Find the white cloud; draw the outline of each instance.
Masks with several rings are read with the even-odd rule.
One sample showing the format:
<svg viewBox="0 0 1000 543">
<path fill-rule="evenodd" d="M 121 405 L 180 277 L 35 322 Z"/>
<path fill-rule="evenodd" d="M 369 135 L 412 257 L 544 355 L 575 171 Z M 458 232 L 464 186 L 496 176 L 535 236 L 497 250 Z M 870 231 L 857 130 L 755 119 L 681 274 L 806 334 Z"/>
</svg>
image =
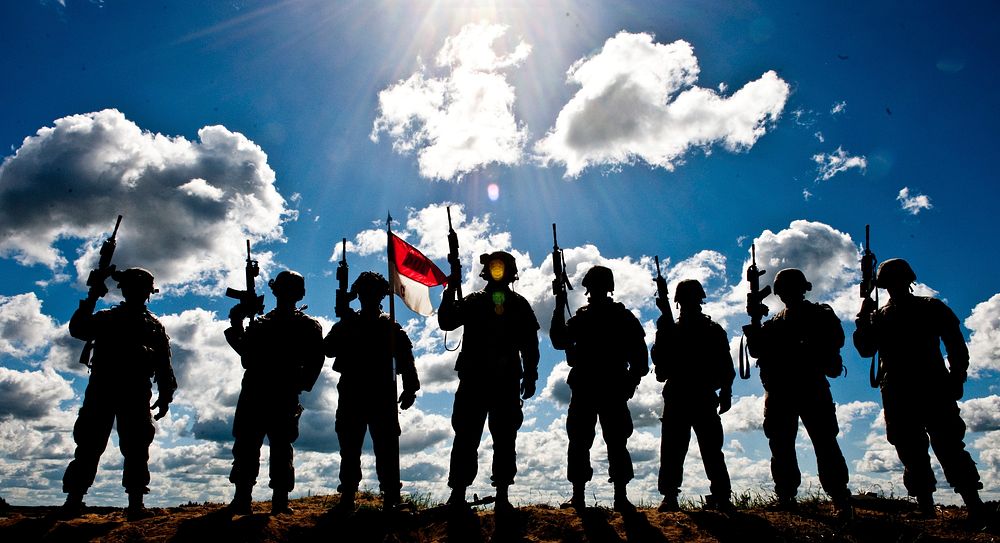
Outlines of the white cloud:
<svg viewBox="0 0 1000 543">
<path fill-rule="evenodd" d="M 734 432 L 739 432 L 762 431 L 764 404 L 764 396 L 750 395 L 734 399 L 731 409 L 722 415 L 722 419 L 724 431 L 728 435 Z"/>
<path fill-rule="evenodd" d="M 987 372 L 993 372 L 1000 371 L 1000 293 L 993 295 L 990 299 L 976 305 L 969 316 L 964 322 L 965 327 L 971 331 L 970 340 L 968 344 L 970 353 L 970 365 L 969 372 L 972 377 L 978 377 Z"/>
<path fill-rule="evenodd" d="M 972 398 L 959 404 L 961 409 L 962 417 L 966 424 L 970 432 L 990 432 L 1000 430 L 1000 396 L 994 395 L 981 398 Z"/>
<path fill-rule="evenodd" d="M 813 156 L 812 159 L 817 165 L 818 173 L 816 179 L 826 181 L 838 174 L 852 168 L 858 168 L 863 174 L 866 170 L 867 166 L 867 159 L 863 156 L 851 156 L 839 146 L 837 150 L 830 154 L 820 153 Z"/>
<path fill-rule="evenodd" d="M 652 35 L 645 33 L 632 34 L 624 31 L 607 40 L 599 52 L 574 63 L 567 72 L 567 81 L 582 87 L 559 113 L 555 125 L 533 148 L 542 164 L 558 163 L 566 167 L 565 177 L 576 177 L 587 167 L 631 164 L 638 160 L 672 171 L 691 147 L 700 147 L 709 152 L 711 146 L 718 143 L 731 152 L 747 150 L 767 131 L 767 125 L 778 119 L 791 89 L 774 71 L 767 71 L 726 98 L 714 90 L 695 86 L 700 70 L 691 45 L 681 40 L 668 44 L 656 44 Z"/>
<path fill-rule="evenodd" d="M 817 131 L 814 133 L 814 137 L 821 143 L 825 143 L 825 138 L 821 131 Z"/>
<path fill-rule="evenodd" d="M 835 115 L 842 113 L 846 110 L 847 102 L 845 101 L 841 101 L 836 103 L 831 107 L 830 114 Z"/>
<path fill-rule="evenodd" d="M 523 148 L 528 136 L 526 128 L 514 118 L 515 91 L 502 71 L 518 66 L 531 53 L 531 46 L 522 40 L 509 55 L 498 55 L 492 45 L 505 35 L 508 28 L 504 25 L 483 23 L 466 24 L 457 35 L 447 38 L 436 59 L 437 67 L 450 69 L 450 73 L 444 78 L 427 77 L 425 66 L 406 79 L 379 92 L 379 111 L 370 136 L 377 143 L 380 133 L 386 132 L 392 140 L 394 151 L 401 153 L 417 152 L 420 175 L 426 178 L 447 180 L 453 179 L 492 163 L 511 165 L 521 162 Z"/>
<path fill-rule="evenodd" d="M 199 130 L 195 141 L 145 131 L 114 109 L 59 118 L 53 126 L 41 128 L 0 165 L 0 231 L 0 255 L 14 258 L 23 265 L 42 264 L 58 274 L 68 261 L 55 243 L 66 238 L 83 239 L 74 264 L 80 283 L 97 261 L 99 245 L 111 230 L 116 214 L 124 215 L 114 261 L 118 267 L 141 266 L 152 270 L 159 286 L 178 291 L 218 292 L 231 274 L 237 280 L 244 256 L 244 238 L 255 242 L 281 240 L 281 222 L 294 215 L 274 186 L 275 176 L 262 149 L 242 135 L 220 126 L 207 126 Z M 270 253 L 258 254 L 265 270 L 270 262 Z"/>
<path fill-rule="evenodd" d="M 901 208 L 908 213 L 912 215 L 918 215 L 921 211 L 933 208 L 929 197 L 923 194 L 918 194 L 910 197 L 909 187 L 903 187 L 899 192 L 896 199 L 900 202 Z"/>
<path fill-rule="evenodd" d="M 50 368 L 39 371 L 19 371 L 0 366 L 0 420 L 11 418 L 19 420 L 32 420 L 42 418 L 56 411 L 62 401 L 72 399 L 74 395 L 69 383 Z"/>
<path fill-rule="evenodd" d="M 38 298 L 35 293 L 26 293 L 13 296 L 0 296 L 0 354 L 4 354 L 19 358 L 29 356 L 46 347 L 59 335 L 59 331 L 53 319 L 41 311 L 42 302 Z"/>
<path fill-rule="evenodd" d="M 836 414 L 838 423 L 841 431 L 841 436 L 851 432 L 853 421 L 863 418 L 868 418 L 879 412 L 881 406 L 877 403 L 872 401 L 856 401 L 845 403 L 838 403 L 836 406 Z"/>
</svg>

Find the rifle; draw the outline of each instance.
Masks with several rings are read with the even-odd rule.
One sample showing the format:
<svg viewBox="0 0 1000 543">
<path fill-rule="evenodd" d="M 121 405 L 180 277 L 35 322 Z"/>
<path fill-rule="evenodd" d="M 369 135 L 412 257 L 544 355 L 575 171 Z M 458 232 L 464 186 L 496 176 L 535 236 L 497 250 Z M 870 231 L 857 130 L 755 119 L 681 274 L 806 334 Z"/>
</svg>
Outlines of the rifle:
<svg viewBox="0 0 1000 543">
<path fill-rule="evenodd" d="M 761 270 L 756 266 L 755 251 L 755 244 L 751 245 L 752 262 L 746 271 L 746 278 L 750 285 L 750 290 L 747 296 L 747 313 L 751 318 L 750 328 L 760 328 L 762 317 L 768 314 L 768 308 L 762 301 L 771 294 L 771 286 L 767 285 L 762 289 L 759 281 L 761 276 L 765 274 L 766 270 Z M 741 340 L 739 362 L 739 374 L 742 379 L 748 379 L 750 375 L 749 353 L 745 353 L 743 337 Z"/>
<path fill-rule="evenodd" d="M 875 255 L 871 250 L 870 241 L 870 225 L 866 224 L 865 247 L 861 261 L 862 277 L 860 285 L 860 297 L 864 300 L 871 300 L 871 293 L 875 292 L 875 305 L 877 310 L 878 304 L 878 293 L 875 280 L 876 276 L 877 259 Z M 872 388 L 879 388 L 885 372 L 879 356 L 877 352 L 872 358 L 870 368 L 870 384 Z"/>
<path fill-rule="evenodd" d="M 338 282 L 338 287 L 336 291 L 335 306 L 335 315 L 339 318 L 344 318 L 349 312 L 350 302 L 357 296 L 349 292 L 348 282 L 349 276 L 349 267 L 346 258 L 346 238 L 342 238 L 342 258 L 338 265 L 336 273 L 336 278 Z"/>
<path fill-rule="evenodd" d="M 572 314 L 568 306 L 568 291 L 573 289 L 566 273 L 564 256 L 563 251 L 558 245 L 557 238 L 556 224 L 552 223 L 553 241 L 553 246 L 552 257 L 554 278 L 552 282 L 553 293 L 556 299 L 556 303 L 557 307 L 564 307 L 571 316 Z"/>
<path fill-rule="evenodd" d="M 453 228 L 452 223 L 449 205 L 446 209 L 448 220 L 449 230 L 447 238 L 448 239 L 449 251 L 447 259 L 450 266 L 450 274 L 448 278 L 449 286 L 454 286 L 458 301 L 463 298 L 461 285 L 462 277 L 461 262 L 459 256 L 459 247 L 457 234 Z"/>
<path fill-rule="evenodd" d="M 658 256 L 654 256 L 656 269 L 656 276 L 655 281 L 657 289 L 657 300 L 656 305 L 660 308 L 668 323 L 673 324 L 674 322 L 670 305 L 668 286 L 665 279 L 661 273 L 660 262 Z"/>
<path fill-rule="evenodd" d="M 122 220 L 122 215 L 118 215 L 114 229 L 111 235 L 103 242 L 99 252 L 99 259 L 98 266 L 90 272 L 86 284 L 89 287 L 93 289 L 99 285 L 103 285 L 105 281 L 115 270 L 116 266 L 111 263 L 116 247 L 116 238 L 119 227 Z"/>
<path fill-rule="evenodd" d="M 115 226 L 111 235 L 103 242 L 99 252 L 99 260 L 97 268 L 91 271 L 86 282 L 91 292 L 97 292 L 101 293 L 101 297 L 108 292 L 104 284 L 105 280 L 115 271 L 116 266 L 111 263 L 116 247 L 116 236 L 122 220 L 122 215 L 118 215 Z M 89 368 L 92 368 L 91 360 L 91 356 L 94 344 L 92 340 L 87 340 L 80 356 L 79 362 Z"/>
<path fill-rule="evenodd" d="M 254 315 L 263 314 L 264 310 L 264 295 L 257 295 L 255 288 L 255 278 L 259 276 L 259 266 L 257 260 L 252 259 L 250 247 L 250 240 L 246 240 L 247 252 L 245 271 L 246 290 L 238 290 L 231 288 L 227 288 L 225 296 L 238 300 L 243 309 L 244 314 L 252 319 Z"/>
</svg>

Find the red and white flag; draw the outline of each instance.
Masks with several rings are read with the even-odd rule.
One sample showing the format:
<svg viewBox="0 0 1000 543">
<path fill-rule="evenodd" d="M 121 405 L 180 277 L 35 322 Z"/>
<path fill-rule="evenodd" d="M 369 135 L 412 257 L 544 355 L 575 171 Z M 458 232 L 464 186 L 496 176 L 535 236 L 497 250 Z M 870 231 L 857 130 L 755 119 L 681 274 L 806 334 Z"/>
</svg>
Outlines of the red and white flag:
<svg viewBox="0 0 1000 543">
<path fill-rule="evenodd" d="M 447 276 L 429 259 L 418 250 L 391 232 L 389 236 L 390 244 L 389 248 L 390 268 L 390 281 L 394 291 L 410 309 L 419 314 L 427 316 L 434 314 L 434 308 L 430 301 L 429 287 L 447 283 Z"/>
</svg>

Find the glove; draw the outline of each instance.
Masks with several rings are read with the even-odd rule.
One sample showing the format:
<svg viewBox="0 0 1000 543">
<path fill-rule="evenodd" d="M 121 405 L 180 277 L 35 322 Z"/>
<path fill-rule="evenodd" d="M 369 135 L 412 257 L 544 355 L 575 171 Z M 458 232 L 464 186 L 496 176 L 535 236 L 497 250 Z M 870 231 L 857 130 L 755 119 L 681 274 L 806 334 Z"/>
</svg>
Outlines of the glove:
<svg viewBox="0 0 1000 543">
<path fill-rule="evenodd" d="M 863 317 L 869 320 L 872 313 L 877 309 L 877 305 L 875 301 L 869 297 L 863 300 L 861 307 L 857 315 L 856 315 L 859 319 Z"/>
<path fill-rule="evenodd" d="M 406 410 L 413 405 L 415 401 L 416 395 L 414 391 L 404 390 L 400 395 L 398 402 L 402 410 Z"/>
<path fill-rule="evenodd" d="M 238 325 L 242 327 L 242 321 L 246 316 L 243 310 L 242 304 L 236 304 L 231 308 L 229 312 L 228 317 L 231 323 L 234 327 Z"/>
<path fill-rule="evenodd" d="M 535 394 L 536 390 L 536 379 L 524 378 L 522 381 L 520 389 L 521 395 L 522 400 L 526 400 L 530 398 Z"/>
<path fill-rule="evenodd" d="M 172 397 L 161 394 L 156 401 L 150 408 L 152 410 L 158 409 L 158 412 L 153 416 L 154 420 L 159 420 L 163 418 L 166 414 L 169 408 L 169 405 L 172 401 Z"/>
<path fill-rule="evenodd" d="M 730 410 L 732 405 L 732 394 L 731 390 L 724 390 L 720 392 L 719 401 L 719 415 L 723 414 Z"/>
<path fill-rule="evenodd" d="M 96 300 L 105 296 L 109 291 L 106 285 L 102 282 L 99 282 L 92 286 L 91 286 L 88 292 L 88 297 L 91 299 Z"/>
</svg>

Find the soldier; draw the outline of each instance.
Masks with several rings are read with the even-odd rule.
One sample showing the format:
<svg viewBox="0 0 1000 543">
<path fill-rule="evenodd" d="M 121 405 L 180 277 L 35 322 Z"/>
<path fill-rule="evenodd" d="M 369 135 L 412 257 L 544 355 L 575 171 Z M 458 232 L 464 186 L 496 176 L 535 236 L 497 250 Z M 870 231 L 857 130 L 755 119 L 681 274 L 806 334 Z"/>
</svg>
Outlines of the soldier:
<svg viewBox="0 0 1000 543">
<path fill-rule="evenodd" d="M 592 479 L 593 471 L 590 460 L 590 449 L 595 438 L 595 426 L 599 418 L 607 447 L 610 479 L 614 484 L 614 510 L 624 513 L 635 509 L 627 498 L 626 485 L 634 476 L 632 461 L 627 448 L 627 441 L 634 429 L 627 402 L 633 396 L 641 378 L 648 372 L 648 354 L 644 339 L 645 333 L 640 322 L 622 303 L 613 301 L 608 295 L 615 290 L 612 270 L 603 266 L 594 266 L 586 274 L 582 282 L 589 300 L 567 323 L 562 300 L 557 302 L 550 329 L 550 338 L 554 347 L 567 352 L 567 362 L 572 368 L 567 380 L 572 391 L 567 420 L 567 432 L 569 437 L 567 476 L 573 487 L 572 498 L 564 505 L 582 512 L 585 506 L 584 493 L 586 483 Z"/>
<path fill-rule="evenodd" d="M 339 510 L 353 512 L 356 492 L 361 479 L 361 451 L 366 430 L 370 432 L 376 459 L 376 469 L 383 497 L 383 509 L 390 511 L 400 504 L 399 424 L 396 406 L 396 373 L 402 376 L 403 390 L 398 400 L 399 407 L 404 410 L 412 406 L 420 386 L 415 368 L 411 342 L 402 327 L 381 310 L 381 300 L 390 293 L 389 284 L 382 275 L 374 272 L 362 272 L 351 287 L 351 294 L 359 299 L 361 309 L 359 313 L 349 308 L 324 339 L 326 356 L 336 358 L 332 369 L 342 374 L 338 385 L 339 401 L 336 417 L 336 428 L 341 450 Z"/>
<path fill-rule="evenodd" d="M 122 482 L 128 495 L 127 519 L 135 520 L 151 516 L 142 503 L 150 478 L 148 467 L 149 448 L 155 432 L 150 410 L 157 408 L 156 421 L 165 416 L 177 387 L 170 360 L 169 339 L 162 325 L 146 307 L 149 296 L 156 291 L 151 273 L 141 268 L 130 268 L 110 274 L 121 290 L 125 301 L 110 309 L 94 313 L 96 302 L 109 291 L 102 282 L 93 285 L 70 319 L 69 330 L 73 337 L 93 343 L 93 354 L 90 379 L 73 433 L 77 450 L 63 477 L 63 489 L 68 495 L 62 511 L 67 517 L 78 516 L 84 508 L 83 497 L 94 481 L 100 458 L 106 447 L 113 425 L 117 426 L 120 448 L 124 458 Z M 151 408 L 151 376 L 157 384 L 158 398 Z"/>
<path fill-rule="evenodd" d="M 870 297 L 864 301 L 856 322 L 857 326 L 853 339 L 859 354 L 864 357 L 879 356 L 884 371 L 881 386 L 887 439 L 895 448 L 904 468 L 903 481 L 909 495 L 916 496 L 921 514 L 932 517 L 936 514 L 933 498 L 936 482 L 930 463 L 928 444 L 932 446 L 942 466 L 947 481 L 963 498 L 968 508 L 970 522 L 979 523 L 986 518 L 986 509 L 979 495 L 979 489 L 983 488 L 978 471 L 963 442 L 966 427 L 956 402 L 961 398 L 969 364 L 969 353 L 956 316 L 943 302 L 934 298 L 913 295 L 911 285 L 917 278 L 906 260 L 895 258 L 882 262 L 877 271 L 876 286 L 887 290 L 891 299 L 880 309 Z M 940 351 L 942 341 L 947 352 L 947 367 Z"/>
<path fill-rule="evenodd" d="M 696 435 L 712 493 L 706 501 L 706 506 L 724 511 L 732 510 L 730 480 L 723 453 L 723 431 L 720 415 L 730 409 L 735 372 L 727 335 L 723 328 L 702 312 L 702 301 L 707 297 L 700 281 L 688 279 L 677 283 L 674 299 L 681 309 L 677 323 L 671 321 L 668 307 L 657 323 L 656 339 L 652 349 L 652 357 L 657 381 L 667 382 L 663 389 L 664 405 L 661 438 L 661 462 L 658 484 L 663 500 L 658 510 L 662 512 L 679 511 L 678 496 L 683 474 L 683 465 L 693 428 Z M 658 303 L 670 303 L 664 299 Z"/>
<path fill-rule="evenodd" d="M 448 485 L 452 490 L 448 503 L 457 508 L 466 508 L 465 490 L 475 479 L 478 467 L 478 448 L 487 417 L 494 444 L 492 483 L 496 488 L 496 506 L 498 510 L 511 510 L 508 492 L 516 474 L 516 435 L 523 421 L 522 402 L 535 394 L 539 356 L 537 331 L 540 327 L 530 306 L 525 298 L 510 289 L 510 284 L 518 278 L 514 257 L 507 252 L 497 251 L 479 257 L 484 269 L 479 276 L 486 280 L 485 288 L 458 300 L 456 296 L 457 284 L 449 284 L 438 312 L 439 326 L 447 332 L 464 325 L 462 348 L 455 367 L 459 377 L 452 418 L 455 435 L 451 457 Z"/>
<path fill-rule="evenodd" d="M 293 443 L 298 438 L 298 420 L 303 408 L 298 401 L 299 392 L 312 390 L 324 362 L 322 330 L 320 324 L 294 306 L 305 295 L 304 278 L 294 271 L 282 271 L 268 283 L 276 299 L 276 307 L 259 319 L 251 319 L 249 326 L 244 330 L 243 319 L 249 317 L 240 303 L 229 312 L 231 327 L 225 331 L 226 340 L 240 356 L 245 371 L 233 425 L 233 466 L 229 479 L 236 487 L 235 496 L 229 506 L 233 514 L 252 514 L 252 492 L 260 467 L 260 451 L 265 435 L 270 442 L 270 486 L 273 490 L 271 514 L 290 513 L 287 494 L 294 488 Z"/>
<path fill-rule="evenodd" d="M 789 268 L 777 272 L 773 284 L 774 292 L 784 304 L 784 308 L 758 328 L 750 326 L 744 328 L 750 354 L 758 359 L 761 380 L 766 393 L 763 427 L 772 453 L 771 468 L 778 508 L 787 510 L 796 508 L 795 498 L 801 477 L 796 458 L 795 442 L 800 418 L 814 446 L 820 483 L 832 500 L 839 516 L 849 520 L 853 515 L 848 486 L 848 472 L 845 460 L 837 441 L 839 430 L 834 403 L 827 378 L 840 376 L 843 367 L 840 352 L 845 338 L 840 320 L 829 305 L 813 303 L 805 299 L 805 293 L 812 288 L 801 270 Z"/>
</svg>

